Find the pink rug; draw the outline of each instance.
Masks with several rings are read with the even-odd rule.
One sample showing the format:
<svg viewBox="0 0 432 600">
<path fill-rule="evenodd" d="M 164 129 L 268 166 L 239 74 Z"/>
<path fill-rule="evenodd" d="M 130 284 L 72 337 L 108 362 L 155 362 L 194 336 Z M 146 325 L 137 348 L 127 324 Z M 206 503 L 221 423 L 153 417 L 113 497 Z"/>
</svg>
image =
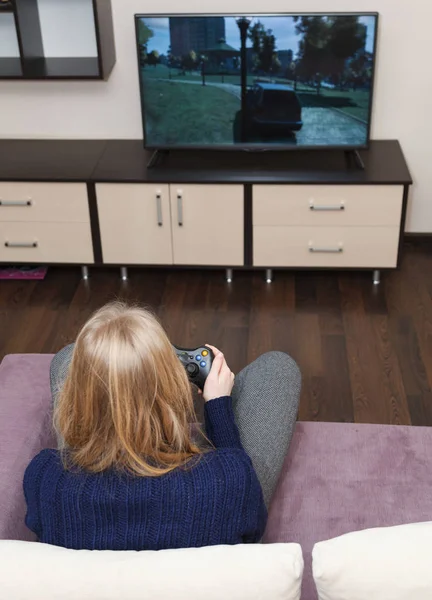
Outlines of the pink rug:
<svg viewBox="0 0 432 600">
<path fill-rule="evenodd" d="M 45 278 L 48 268 L 42 266 L 34 267 L 12 266 L 8 266 L 0 268 L 0 280 L 5 280 L 9 279 L 16 280 L 42 280 Z"/>
</svg>

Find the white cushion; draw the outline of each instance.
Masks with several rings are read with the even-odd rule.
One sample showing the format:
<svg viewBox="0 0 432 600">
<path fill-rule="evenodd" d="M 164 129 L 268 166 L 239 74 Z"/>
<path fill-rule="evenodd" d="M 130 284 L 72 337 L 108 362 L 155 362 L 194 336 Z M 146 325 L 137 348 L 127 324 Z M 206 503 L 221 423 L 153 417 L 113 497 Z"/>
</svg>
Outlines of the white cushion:
<svg viewBox="0 0 432 600">
<path fill-rule="evenodd" d="M 334 539 L 316 544 L 313 551 L 313 573 L 320 600 L 432 600 L 432 522 L 426 522 L 393 527 L 372 529 L 350 533 Z"/>
<path fill-rule="evenodd" d="M 220 600 L 225 597 L 234 600 L 299 600 L 303 570 L 303 560 L 301 548 L 298 544 L 266 544 L 211 547 L 175 550 L 153 551 L 103 551 L 71 550 L 38 543 L 15 541 L 0 541 L 0 598 L 6 600 L 124 600 Z"/>
</svg>

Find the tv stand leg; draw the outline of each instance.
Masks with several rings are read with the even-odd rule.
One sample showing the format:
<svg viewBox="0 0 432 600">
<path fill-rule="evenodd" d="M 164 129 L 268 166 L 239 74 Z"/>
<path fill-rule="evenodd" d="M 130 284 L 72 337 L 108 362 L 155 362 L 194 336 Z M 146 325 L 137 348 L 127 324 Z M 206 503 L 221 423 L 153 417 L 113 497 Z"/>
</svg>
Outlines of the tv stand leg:
<svg viewBox="0 0 432 600">
<path fill-rule="evenodd" d="M 363 170 L 365 170 L 365 165 L 362 159 L 358 150 L 353 151 L 353 155 L 354 161 L 358 169 Z"/>
<path fill-rule="evenodd" d="M 265 280 L 267 284 L 272 283 L 273 279 L 273 273 L 272 269 L 266 269 L 265 274 Z"/>
<path fill-rule="evenodd" d="M 121 280 L 123 281 L 127 281 L 128 279 L 128 271 L 127 267 L 121 267 L 120 270 Z"/>
<path fill-rule="evenodd" d="M 233 280 L 233 270 L 232 268 L 228 268 L 227 270 L 226 268 L 226 281 L 227 283 L 231 283 Z"/>
<path fill-rule="evenodd" d="M 351 163 L 351 157 L 353 160 L 354 164 L 357 169 L 361 170 L 365 170 L 365 165 L 362 159 L 358 150 L 352 150 L 348 151 L 345 151 L 346 160 L 347 162 L 347 166 L 350 167 Z"/>
<path fill-rule="evenodd" d="M 82 279 L 84 280 L 88 280 L 89 278 L 89 270 L 87 266 L 83 266 L 81 267 Z"/>
<path fill-rule="evenodd" d="M 168 155 L 168 151 L 166 150 L 155 150 L 152 154 L 147 164 L 147 168 L 150 169 L 160 165 L 161 162 L 163 157 L 164 156 Z"/>
<path fill-rule="evenodd" d="M 381 280 L 381 275 L 380 270 L 374 270 L 373 273 L 373 284 L 375 285 L 379 285 Z"/>
</svg>

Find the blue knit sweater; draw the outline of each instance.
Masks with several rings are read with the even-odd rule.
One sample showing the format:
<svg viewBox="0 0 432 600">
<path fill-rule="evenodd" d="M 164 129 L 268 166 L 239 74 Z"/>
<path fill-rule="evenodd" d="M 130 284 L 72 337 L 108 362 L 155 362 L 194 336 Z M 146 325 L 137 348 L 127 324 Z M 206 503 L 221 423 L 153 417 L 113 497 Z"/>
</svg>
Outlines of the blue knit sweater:
<svg viewBox="0 0 432 600">
<path fill-rule="evenodd" d="M 231 397 L 222 397 L 205 403 L 206 431 L 215 448 L 200 458 L 194 466 L 184 469 L 178 469 L 160 477 L 135 477 L 110 471 L 98 474 L 65 471 L 58 451 L 50 449 L 41 451 L 29 464 L 24 477 L 24 490 L 27 503 L 26 524 L 42 542 L 73 549 L 150 550 L 258 542 L 263 534 L 267 517 L 261 489 L 250 459 L 242 447 L 234 418 Z"/>
</svg>

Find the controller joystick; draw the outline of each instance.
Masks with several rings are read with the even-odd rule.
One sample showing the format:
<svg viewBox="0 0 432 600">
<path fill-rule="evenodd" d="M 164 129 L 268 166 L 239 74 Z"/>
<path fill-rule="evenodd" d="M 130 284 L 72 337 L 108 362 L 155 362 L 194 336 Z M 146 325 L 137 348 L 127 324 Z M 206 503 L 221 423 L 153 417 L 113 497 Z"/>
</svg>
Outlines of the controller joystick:
<svg viewBox="0 0 432 600">
<path fill-rule="evenodd" d="M 181 348 L 173 345 L 174 350 L 180 360 L 184 366 L 190 381 L 203 391 L 206 379 L 210 371 L 214 357 L 213 351 L 209 348 L 205 346 L 199 347 L 195 349 L 191 349 Z"/>
</svg>

